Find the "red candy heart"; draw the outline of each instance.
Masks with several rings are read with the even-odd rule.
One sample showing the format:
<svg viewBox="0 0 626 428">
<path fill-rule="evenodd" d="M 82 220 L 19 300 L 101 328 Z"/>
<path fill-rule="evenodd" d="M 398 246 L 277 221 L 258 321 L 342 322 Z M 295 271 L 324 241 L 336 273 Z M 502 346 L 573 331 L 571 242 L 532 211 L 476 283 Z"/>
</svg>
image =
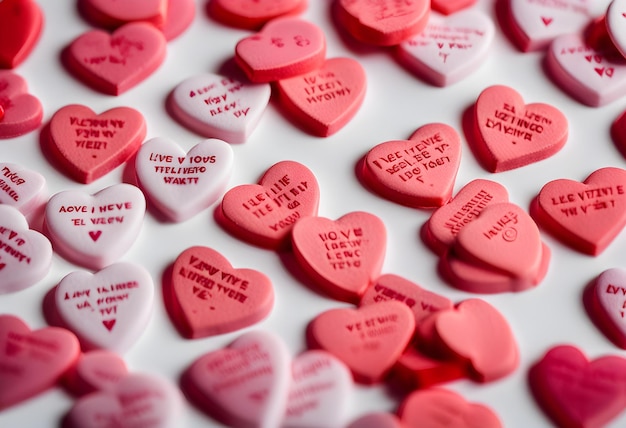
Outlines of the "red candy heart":
<svg viewBox="0 0 626 428">
<path fill-rule="evenodd" d="M 274 0 L 270 1 L 246 0 L 210 0 L 207 4 L 207 9 L 211 15 L 217 20 L 231 26 L 248 29 L 257 29 L 269 21 L 282 16 L 299 14 L 305 10 L 307 6 L 307 0 Z"/>
<path fill-rule="evenodd" d="M 28 133 L 38 128 L 42 121 L 43 115 L 43 109 L 39 100 L 34 96 L 28 93 L 27 83 L 22 77 L 9 71 L 0 70 L 0 110 L 3 112 L 0 115 L 0 138 L 11 138 Z"/>
<path fill-rule="evenodd" d="M 14 68 L 26 59 L 36 44 L 39 38 L 43 24 L 43 15 L 39 7 L 35 1 L 29 0 L 4 0 L 0 2 L 0 41 L 0 68 Z"/>
</svg>

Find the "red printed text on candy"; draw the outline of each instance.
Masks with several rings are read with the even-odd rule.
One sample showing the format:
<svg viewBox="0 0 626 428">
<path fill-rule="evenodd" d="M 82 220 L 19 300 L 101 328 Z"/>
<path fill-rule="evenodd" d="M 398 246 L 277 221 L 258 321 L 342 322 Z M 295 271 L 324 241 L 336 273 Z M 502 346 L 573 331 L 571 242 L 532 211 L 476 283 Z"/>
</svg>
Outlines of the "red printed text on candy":
<svg viewBox="0 0 626 428">
<path fill-rule="evenodd" d="M 2 261 L 8 257 L 14 259 L 21 263 L 30 264 L 31 258 L 18 249 L 23 245 L 26 244 L 26 240 L 20 236 L 18 232 L 2 226 L 0 226 L 0 271 L 6 267 L 6 262 Z"/>
<path fill-rule="evenodd" d="M 204 261 L 195 256 L 191 255 L 187 264 L 181 267 L 177 274 L 182 277 L 194 283 L 193 294 L 197 299 L 209 302 L 215 296 L 226 297 L 235 302 L 244 304 L 248 298 L 246 291 L 249 285 L 248 281 L 238 277 L 230 272 L 227 272 Z M 211 305 L 210 309 L 214 309 Z"/>
<path fill-rule="evenodd" d="M 200 156 L 201 155 L 187 157 L 181 156 L 165 155 L 152 152 L 149 156 L 149 160 L 155 163 L 155 172 L 161 175 L 166 184 L 177 185 L 198 184 L 199 177 L 198 174 L 204 174 L 207 170 L 206 164 L 214 164 L 217 160 L 216 155 Z"/>
<path fill-rule="evenodd" d="M 445 227 L 450 230 L 451 234 L 456 236 L 458 234 L 462 227 L 469 223 L 479 215 L 494 197 L 487 191 L 483 189 L 479 191 L 468 201 L 457 210 L 444 224 Z"/>
<path fill-rule="evenodd" d="M 111 64 L 118 65 L 123 67 L 127 65 L 128 59 L 133 57 L 136 52 L 140 52 L 145 49 L 143 41 L 137 40 L 132 40 L 123 35 L 112 37 L 110 41 L 110 46 L 111 52 L 107 54 L 102 54 L 94 56 L 85 57 L 83 61 L 87 64 L 99 65 L 100 64 Z"/>
<path fill-rule="evenodd" d="M 615 197 L 623 197 L 625 190 L 623 185 L 616 185 L 614 186 L 606 186 L 595 188 L 589 188 L 583 191 L 567 193 L 551 197 L 551 201 L 552 205 L 561 205 L 561 213 L 566 217 L 571 217 L 581 215 L 589 215 L 597 213 L 607 209 L 611 209 L 615 207 Z"/>
<path fill-rule="evenodd" d="M 303 77 L 303 81 L 307 86 L 302 87 L 306 95 L 306 99 L 309 104 L 313 104 L 322 103 L 333 100 L 340 97 L 344 97 L 350 94 L 352 90 L 343 80 L 338 77 L 332 72 L 327 72 L 321 71 L 316 74 L 318 75 Z"/>
<path fill-rule="evenodd" d="M 117 119 L 81 118 L 72 115 L 69 119 L 69 125 L 74 131 L 75 142 L 76 148 L 91 150 L 106 150 L 110 140 L 116 137 L 117 130 L 123 129 L 126 123 L 125 120 Z"/>
<path fill-rule="evenodd" d="M 15 190 L 13 186 L 19 186 L 25 183 L 27 181 L 20 177 L 16 172 L 12 171 L 5 165 L 0 172 L 4 178 L 0 178 L 0 191 L 4 192 L 12 199 L 17 202 L 19 201 L 19 193 Z"/>
<path fill-rule="evenodd" d="M 545 129 L 551 125 L 552 121 L 548 118 L 527 110 L 521 112 L 517 112 L 514 106 L 504 102 L 501 108 L 494 111 L 491 117 L 487 117 L 485 123 L 485 127 L 512 137 L 511 144 L 516 144 L 520 141 L 533 141 L 533 136 L 538 135 L 543 133 Z"/>
<path fill-rule="evenodd" d="M 361 345 L 355 345 L 353 350 L 355 353 L 359 351 L 374 351 L 379 349 L 382 345 L 379 337 L 395 334 L 398 330 L 398 324 L 400 321 L 398 315 L 393 313 L 376 315 L 363 320 L 345 324 L 344 327 L 350 334 L 355 336 L 362 340 Z"/>
<path fill-rule="evenodd" d="M 361 255 L 362 257 L 361 247 L 367 240 L 363 239 L 363 230 L 360 228 L 347 228 L 336 231 L 332 231 L 318 234 L 326 252 L 326 259 L 333 269 L 338 270 L 361 267 Z"/>
<path fill-rule="evenodd" d="M 261 377 L 268 376 L 272 376 L 274 371 L 271 362 L 270 355 L 266 352 L 256 343 L 240 348 L 233 352 L 227 351 L 212 359 L 205 366 L 206 371 L 220 380 L 216 382 L 212 385 L 212 390 L 216 393 L 233 388 L 237 388 L 240 384 L 251 382 Z M 267 393 L 262 386 L 263 390 L 257 392 L 260 394 Z"/>
<path fill-rule="evenodd" d="M 212 83 L 204 87 L 199 88 L 189 91 L 188 98 L 195 98 L 208 108 L 208 114 L 212 117 L 223 115 L 233 116 L 236 118 L 244 118 L 250 111 L 250 107 L 242 104 L 242 100 L 238 98 L 234 94 L 244 87 L 243 83 L 235 79 L 229 78 L 224 78 L 218 83 Z"/>
</svg>

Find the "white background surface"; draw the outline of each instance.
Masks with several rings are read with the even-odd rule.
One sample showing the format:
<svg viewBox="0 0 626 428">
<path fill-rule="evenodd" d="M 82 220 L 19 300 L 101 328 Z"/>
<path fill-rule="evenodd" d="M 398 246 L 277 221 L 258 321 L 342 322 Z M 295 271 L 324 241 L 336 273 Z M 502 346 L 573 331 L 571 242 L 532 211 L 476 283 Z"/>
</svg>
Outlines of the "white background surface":
<svg viewBox="0 0 626 428">
<path fill-rule="evenodd" d="M 282 160 L 296 160 L 308 166 L 317 176 L 321 191 L 319 215 L 333 219 L 355 210 L 368 211 L 382 218 L 388 230 L 388 249 L 382 273 L 396 273 L 457 302 L 475 295 L 455 290 L 436 275 L 437 258 L 421 241 L 417 233 L 431 212 L 400 206 L 373 194 L 361 186 L 354 174 L 355 163 L 374 145 L 389 140 L 407 138 L 417 127 L 432 122 L 444 122 L 461 132 L 461 115 L 487 85 L 504 84 L 518 90 L 527 102 L 549 102 L 563 111 L 570 122 L 570 139 L 559 153 L 544 161 L 505 173 L 492 174 L 479 167 L 463 136 L 463 153 L 454 193 L 470 180 L 481 177 L 497 181 L 508 187 L 511 201 L 526 208 L 545 182 L 562 177 L 582 181 L 593 171 L 604 166 L 626 167 L 626 163 L 610 139 L 609 125 L 626 107 L 626 97 L 602 108 L 588 108 L 568 97 L 547 78 L 542 69 L 543 53 L 521 54 L 503 34 L 498 24 L 491 56 L 476 73 L 449 88 L 430 87 L 397 64 L 389 50 L 356 45 L 340 34 L 330 18 L 330 0 L 310 0 L 308 9 L 302 16 L 325 29 L 328 47 L 327 57 L 350 56 L 361 62 L 368 76 L 368 90 L 363 106 L 355 118 L 337 134 L 325 139 L 308 135 L 295 126 L 271 102 L 255 132 L 245 144 L 234 146 L 235 166 L 230 186 L 255 182 L 270 165 Z M 153 276 L 156 288 L 154 315 L 143 336 L 124 356 L 131 371 L 162 374 L 174 383 L 191 362 L 206 352 L 225 346 L 242 332 L 189 341 L 178 335 L 166 314 L 161 296 L 161 274 L 180 252 L 193 245 L 209 246 L 221 252 L 234 266 L 258 269 L 270 277 L 277 293 L 275 307 L 267 319 L 251 328 L 272 330 L 284 338 L 293 355 L 305 350 L 305 327 L 318 313 L 331 308 L 350 306 L 313 292 L 287 270 L 276 253 L 249 245 L 226 234 L 213 220 L 214 207 L 181 224 L 162 223 L 149 211 L 137 241 L 122 260 L 143 264 Z M 579 254 L 543 233 L 553 255 L 548 274 L 538 288 L 521 293 L 481 296 L 501 311 L 508 320 L 520 345 L 521 361 L 516 372 L 502 380 L 484 385 L 461 380 L 447 385 L 471 401 L 487 404 L 499 415 L 506 427 L 532 428 L 551 425 L 531 397 L 526 380 L 528 368 L 552 346 L 567 343 L 580 347 L 590 358 L 610 354 L 626 356 L 625 352 L 612 345 L 593 325 L 584 311 L 581 297 L 585 284 L 607 268 L 626 267 L 626 233 L 622 233 L 598 258 Z M 75 1 L 41 1 L 45 19 L 43 35 L 31 56 L 14 71 L 26 78 L 31 91 L 43 102 L 46 123 L 57 109 L 71 103 L 84 104 L 99 113 L 117 106 L 133 106 L 146 116 L 149 137 L 170 137 L 187 150 L 203 138 L 178 125 L 166 112 L 164 105 L 167 94 L 185 78 L 203 72 L 217 72 L 222 64 L 232 58 L 236 41 L 252 33 L 223 26 L 210 20 L 204 12 L 205 0 L 198 0 L 196 17 L 190 29 L 168 44 L 167 58 L 160 68 L 144 82 L 117 98 L 95 92 L 70 76 L 59 62 L 60 51 L 90 26 L 77 14 Z M 0 141 L 0 159 L 43 172 L 51 194 L 72 188 L 92 193 L 123 180 L 124 165 L 90 185 L 77 184 L 53 168 L 41 153 L 38 131 L 15 139 Z M 0 427 L 55 427 L 74 401 L 60 386 L 0 413 Z M 34 329 L 46 326 L 41 307 L 44 295 L 66 274 L 80 268 L 55 255 L 50 274 L 30 289 L 0 297 L 0 312 L 20 316 Z M 382 386 L 355 387 L 351 419 L 371 411 L 395 411 L 400 401 Z M 219 426 L 213 420 L 186 404 L 180 427 Z M 492 0 L 479 0 L 476 6 L 496 19 Z M 612 426 L 626 426 L 625 413 Z"/>
</svg>

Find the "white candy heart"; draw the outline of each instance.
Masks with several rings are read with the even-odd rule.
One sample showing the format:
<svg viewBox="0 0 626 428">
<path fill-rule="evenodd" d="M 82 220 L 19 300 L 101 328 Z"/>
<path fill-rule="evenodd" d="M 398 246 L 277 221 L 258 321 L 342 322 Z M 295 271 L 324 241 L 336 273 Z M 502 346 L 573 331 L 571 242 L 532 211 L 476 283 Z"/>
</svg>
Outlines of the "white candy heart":
<svg viewBox="0 0 626 428">
<path fill-rule="evenodd" d="M 121 353 L 130 348 L 145 329 L 152 312 L 154 291 L 153 281 L 149 273 L 141 266 L 129 263 L 115 263 L 94 274 L 83 271 L 75 271 L 65 276 L 55 289 L 55 303 L 56 309 L 64 325 L 76 334 L 85 349 L 106 349 Z"/>
<path fill-rule="evenodd" d="M 92 195 L 79 191 L 63 191 L 52 196 L 48 202 L 45 212 L 44 225 L 56 251 L 72 261 L 92 269 L 100 269 L 115 261 L 125 253 L 134 242 L 141 228 L 145 211 L 145 199 L 143 194 L 137 187 L 123 183 L 110 186 Z"/>
<path fill-rule="evenodd" d="M 398 53 L 402 61 L 417 74 L 439 86 L 444 86 L 452 84 L 466 77 L 477 69 L 487 57 L 495 32 L 493 23 L 487 15 L 477 10 L 465 10 L 446 17 L 432 13 L 429 19 L 427 27 L 419 34 L 401 43 L 398 47 Z"/>
<path fill-rule="evenodd" d="M 0 204 L 5 204 L 10 205 L 18 209 L 24 216 L 28 216 L 42 206 L 45 202 L 47 198 L 47 188 L 45 178 L 38 172 L 24 168 L 16 164 L 8 163 L 0 163 Z"/>
<path fill-rule="evenodd" d="M 607 9 L 605 17 L 606 21 L 606 25 L 609 35 L 615 46 L 622 55 L 626 57 L 626 0 L 613 0 Z"/>
<path fill-rule="evenodd" d="M 209 206 L 223 195 L 233 168 L 233 151 L 230 145 L 219 139 L 209 139 L 199 143 L 186 153 L 173 141 L 163 138 L 153 138 L 142 145 L 136 156 L 136 174 L 141 187 L 156 206 L 171 220 L 179 222 L 190 218 Z"/>
<path fill-rule="evenodd" d="M 169 100 L 172 113 L 181 123 L 197 133 L 209 138 L 217 138 L 227 142 L 236 144 L 245 142 L 256 127 L 269 101 L 271 90 L 269 84 L 254 84 L 221 75 L 207 73 L 189 78 L 180 83 L 174 90 Z"/>
</svg>

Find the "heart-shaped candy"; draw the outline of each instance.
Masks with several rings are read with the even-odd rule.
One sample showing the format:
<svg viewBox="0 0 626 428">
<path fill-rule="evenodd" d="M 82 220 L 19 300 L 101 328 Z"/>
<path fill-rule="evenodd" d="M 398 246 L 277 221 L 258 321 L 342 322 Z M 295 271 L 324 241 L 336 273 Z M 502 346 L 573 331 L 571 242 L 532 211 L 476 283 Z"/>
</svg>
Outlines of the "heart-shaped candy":
<svg viewBox="0 0 626 428">
<path fill-rule="evenodd" d="M 52 263 L 52 247 L 50 242 L 45 236 L 38 232 L 30 229 L 26 218 L 14 207 L 4 204 L 0 204 L 0 294 L 18 291 L 34 285 L 45 277 L 51 269 Z"/>
<path fill-rule="evenodd" d="M 318 286 L 335 299 L 346 301 L 358 302 L 365 291 L 379 275 L 383 265 L 386 248 L 386 229 L 384 223 L 375 215 L 358 211 L 349 213 L 334 221 L 326 218 L 314 216 L 303 218 L 296 223 L 292 232 L 292 247 L 297 262 L 315 282 Z"/>
<path fill-rule="evenodd" d="M 94 350 L 81 355 L 78 360 L 69 371 L 63 377 L 64 385 L 70 389 L 74 394 L 81 396 L 97 391 L 113 391 L 118 383 L 129 374 L 126 364 L 122 358 L 116 354 L 112 352 L 104 350 Z"/>
<path fill-rule="evenodd" d="M 319 200 L 319 187 L 316 179 L 312 172 L 304 165 L 293 161 L 281 161 L 270 167 L 262 177 L 257 185 L 239 185 L 227 191 L 222 200 L 218 214 L 218 218 L 223 226 L 233 234 L 244 240 L 263 247 L 278 249 L 289 246 L 291 232 L 295 223 L 304 217 L 317 215 Z"/>
<path fill-rule="evenodd" d="M 219 253 L 211 248 L 196 246 L 183 251 L 177 258 L 172 268 L 172 294 L 174 313 L 185 335 L 192 338 L 205 337 L 235 331 L 254 324 L 267 317 L 273 307 L 274 293 L 270 279 L 261 272 L 251 269 L 236 269 Z"/>
<path fill-rule="evenodd" d="M 207 9 L 211 16 L 217 20 L 230 26 L 254 30 L 258 29 L 270 20 L 284 16 L 300 14 L 307 8 L 307 0 L 274 0 L 270 1 L 246 0 L 212 0 L 207 3 Z"/>
<path fill-rule="evenodd" d="M 348 428 L 404 428 L 404 425 L 400 421 L 396 415 L 389 413 L 378 412 L 376 413 L 368 413 L 360 417 L 349 425 Z"/>
<path fill-rule="evenodd" d="M 494 24 L 487 15 L 476 10 L 469 10 L 459 12 L 447 17 L 442 17 L 435 14 L 431 15 L 425 29 L 416 35 L 400 44 L 397 51 L 401 61 L 411 70 L 424 79 L 438 86 L 445 86 L 453 84 L 465 78 L 478 69 L 487 57 L 495 34 Z"/>
<path fill-rule="evenodd" d="M 506 86 L 494 85 L 482 91 L 475 104 L 475 134 L 473 140 L 475 151 L 485 168 L 491 172 L 499 172 L 521 167 L 547 158 L 558 152 L 566 143 L 568 136 L 568 121 L 561 111 L 550 105 L 541 103 L 526 104 L 518 92 Z"/>
<path fill-rule="evenodd" d="M 606 28 L 615 48 L 626 58 L 626 31 L 624 27 L 626 24 L 626 1 L 622 0 L 612 0 L 606 11 L 605 18 Z"/>
<path fill-rule="evenodd" d="M 585 254 L 598 255 L 604 251 L 626 225 L 626 170 L 614 167 L 605 167 L 597 170 L 587 177 L 583 183 L 565 179 L 558 179 L 545 184 L 533 202 L 531 209 L 531 213 L 538 223 L 567 245 Z"/>
<path fill-rule="evenodd" d="M 288 78 L 308 73 L 321 67 L 324 63 L 326 52 L 326 43 L 323 31 L 314 24 L 301 19 L 288 17 L 275 19 L 269 22 L 256 34 L 240 40 L 235 47 L 235 60 L 252 82 L 270 82 Z"/>
<path fill-rule="evenodd" d="M 376 146 L 368 152 L 363 163 L 363 178 L 374 190 L 388 198 L 401 204 L 414 207 L 438 207 L 444 205 L 451 197 L 461 157 L 461 142 L 458 133 L 450 126 L 440 123 L 431 123 L 418 128 L 407 141 L 387 141 Z"/>
<path fill-rule="evenodd" d="M 0 139 L 11 138 L 19 136 L 30 132 L 38 128 L 42 121 L 43 115 L 43 109 L 39 99 L 28 93 L 27 83 L 22 77 L 8 70 L 0 70 L 0 108 L 3 112 L 0 116 Z"/>
<path fill-rule="evenodd" d="M 38 394 L 54 386 L 65 371 L 71 367 L 79 356 L 80 350 L 78 341 L 72 333 L 62 328 L 50 327 L 33 331 L 20 319 L 11 315 L 0 315 L 0 375 L 0 410 L 4 409 Z"/>
<path fill-rule="evenodd" d="M 604 271 L 593 281 L 590 292 L 586 292 L 584 296 L 585 300 L 585 306 L 588 310 L 589 314 L 601 330 L 614 343 L 622 349 L 626 349 L 626 322 L 624 317 L 626 302 L 626 271 L 619 268 L 612 268 Z"/>
<path fill-rule="evenodd" d="M 194 19 L 196 11 L 195 3 L 194 0 L 167 0 L 167 14 L 165 20 L 161 29 L 167 41 L 171 41 L 180 35 L 190 26 Z"/>
<path fill-rule="evenodd" d="M 335 355 L 347 365 L 352 372 L 355 381 L 366 384 L 372 384 L 380 381 L 384 378 L 403 352 L 413 335 L 415 327 L 415 319 L 411 310 L 403 303 L 396 301 L 389 301 L 362 307 L 355 310 L 346 308 L 329 310 L 320 314 L 311 321 L 307 329 L 307 337 L 310 347 L 323 349 Z"/>
<path fill-rule="evenodd" d="M 262 331 L 252 331 L 240 336 L 226 348 L 207 353 L 196 360 L 183 375 L 182 386 L 189 397 L 205 411 L 227 425 L 234 427 L 252 426 L 265 427 L 278 427 L 284 416 L 288 395 L 291 376 L 291 358 L 284 342 L 277 336 L 271 333 Z"/>
<path fill-rule="evenodd" d="M 143 332 L 151 316 L 154 297 L 154 287 L 152 278 L 146 269 L 136 264 L 120 262 L 110 265 L 94 274 L 84 271 L 74 271 L 67 275 L 60 281 L 55 290 L 55 308 L 60 317 L 62 324 L 76 334 L 80 341 L 83 349 L 106 349 L 120 353 L 129 349 Z"/>
<path fill-rule="evenodd" d="M 14 68 L 25 60 L 34 48 L 40 36 L 43 25 L 43 15 L 37 3 L 32 0 L 4 0 L 0 2 L 0 41 L 0 68 Z"/>
<path fill-rule="evenodd" d="M 37 212 L 47 201 L 47 187 L 45 177 L 36 171 L 24 168 L 16 164 L 8 163 L 0 163 L 0 204 L 10 205 L 16 208 L 26 217 Z"/>
<path fill-rule="evenodd" d="M 121 257 L 134 242 L 141 228 L 145 211 L 145 199 L 142 192 L 137 187 L 124 183 L 120 183 L 106 188 L 92 195 L 79 191 L 63 191 L 52 196 L 46 207 L 44 222 L 44 227 L 56 250 L 71 261 L 93 269 L 101 269 Z"/>
<path fill-rule="evenodd" d="M 271 90 L 269 84 L 254 84 L 234 78 L 210 73 L 206 73 L 189 78 L 180 83 L 174 90 L 168 100 L 172 115 L 182 124 L 192 130 L 206 137 L 222 139 L 227 142 L 237 144 L 245 142 L 256 128 L 269 101 Z"/>
<path fill-rule="evenodd" d="M 464 365 L 453 359 L 444 359 L 434 355 L 432 356 L 425 351 L 419 350 L 414 346 L 409 346 L 400 357 L 394 366 L 390 377 L 393 384 L 401 385 L 407 391 L 412 391 L 418 389 L 428 388 L 434 385 L 445 383 L 460 379 L 466 378 L 467 374 Z M 415 341 L 423 347 L 425 346 L 420 343 L 419 338 Z"/>
<path fill-rule="evenodd" d="M 103 176 L 129 159 L 139 148 L 146 134 L 146 125 L 143 115 L 137 110 L 127 107 L 119 107 L 97 114 L 87 107 L 80 105 L 68 105 L 58 110 L 50 120 L 48 140 L 52 152 L 65 170 L 75 179 L 82 183 L 89 183 Z"/>
<path fill-rule="evenodd" d="M 431 7 L 433 10 L 443 14 L 448 15 L 470 7 L 476 3 L 476 0 L 431 0 Z"/>
<path fill-rule="evenodd" d="M 355 116 L 363 101 L 366 90 L 366 75 L 364 69 L 357 61 L 350 58 L 333 58 L 326 61 L 320 68 L 303 75 L 281 80 L 277 82 L 281 102 L 293 117 L 308 130 L 314 134 L 325 138 L 335 133 L 344 126 Z"/>
<path fill-rule="evenodd" d="M 230 145 L 221 140 L 213 139 L 204 140 L 193 147 L 186 153 L 174 142 L 165 138 L 154 138 L 143 143 L 137 154 L 135 164 L 138 182 L 148 198 L 170 219 L 177 222 L 187 220 L 208 207 L 223 195 L 232 171 L 234 154 Z"/>
<path fill-rule="evenodd" d="M 152 25 L 144 22 L 133 22 L 122 26 L 110 34 L 101 30 L 90 30 L 72 41 L 66 52 L 66 65 L 78 78 L 91 87 L 106 94 L 113 95 L 119 95 L 129 90 L 151 75 L 164 61 L 166 53 L 166 40 L 162 32 Z"/>
<path fill-rule="evenodd" d="M 127 23 L 137 21 L 144 21 L 152 24 L 159 28 L 163 26 L 167 15 L 170 13 L 167 0 L 127 0 L 122 2 L 115 0 L 79 0 L 78 6 L 83 14 L 92 22 L 99 26 L 107 28 L 116 28 Z"/>
</svg>

